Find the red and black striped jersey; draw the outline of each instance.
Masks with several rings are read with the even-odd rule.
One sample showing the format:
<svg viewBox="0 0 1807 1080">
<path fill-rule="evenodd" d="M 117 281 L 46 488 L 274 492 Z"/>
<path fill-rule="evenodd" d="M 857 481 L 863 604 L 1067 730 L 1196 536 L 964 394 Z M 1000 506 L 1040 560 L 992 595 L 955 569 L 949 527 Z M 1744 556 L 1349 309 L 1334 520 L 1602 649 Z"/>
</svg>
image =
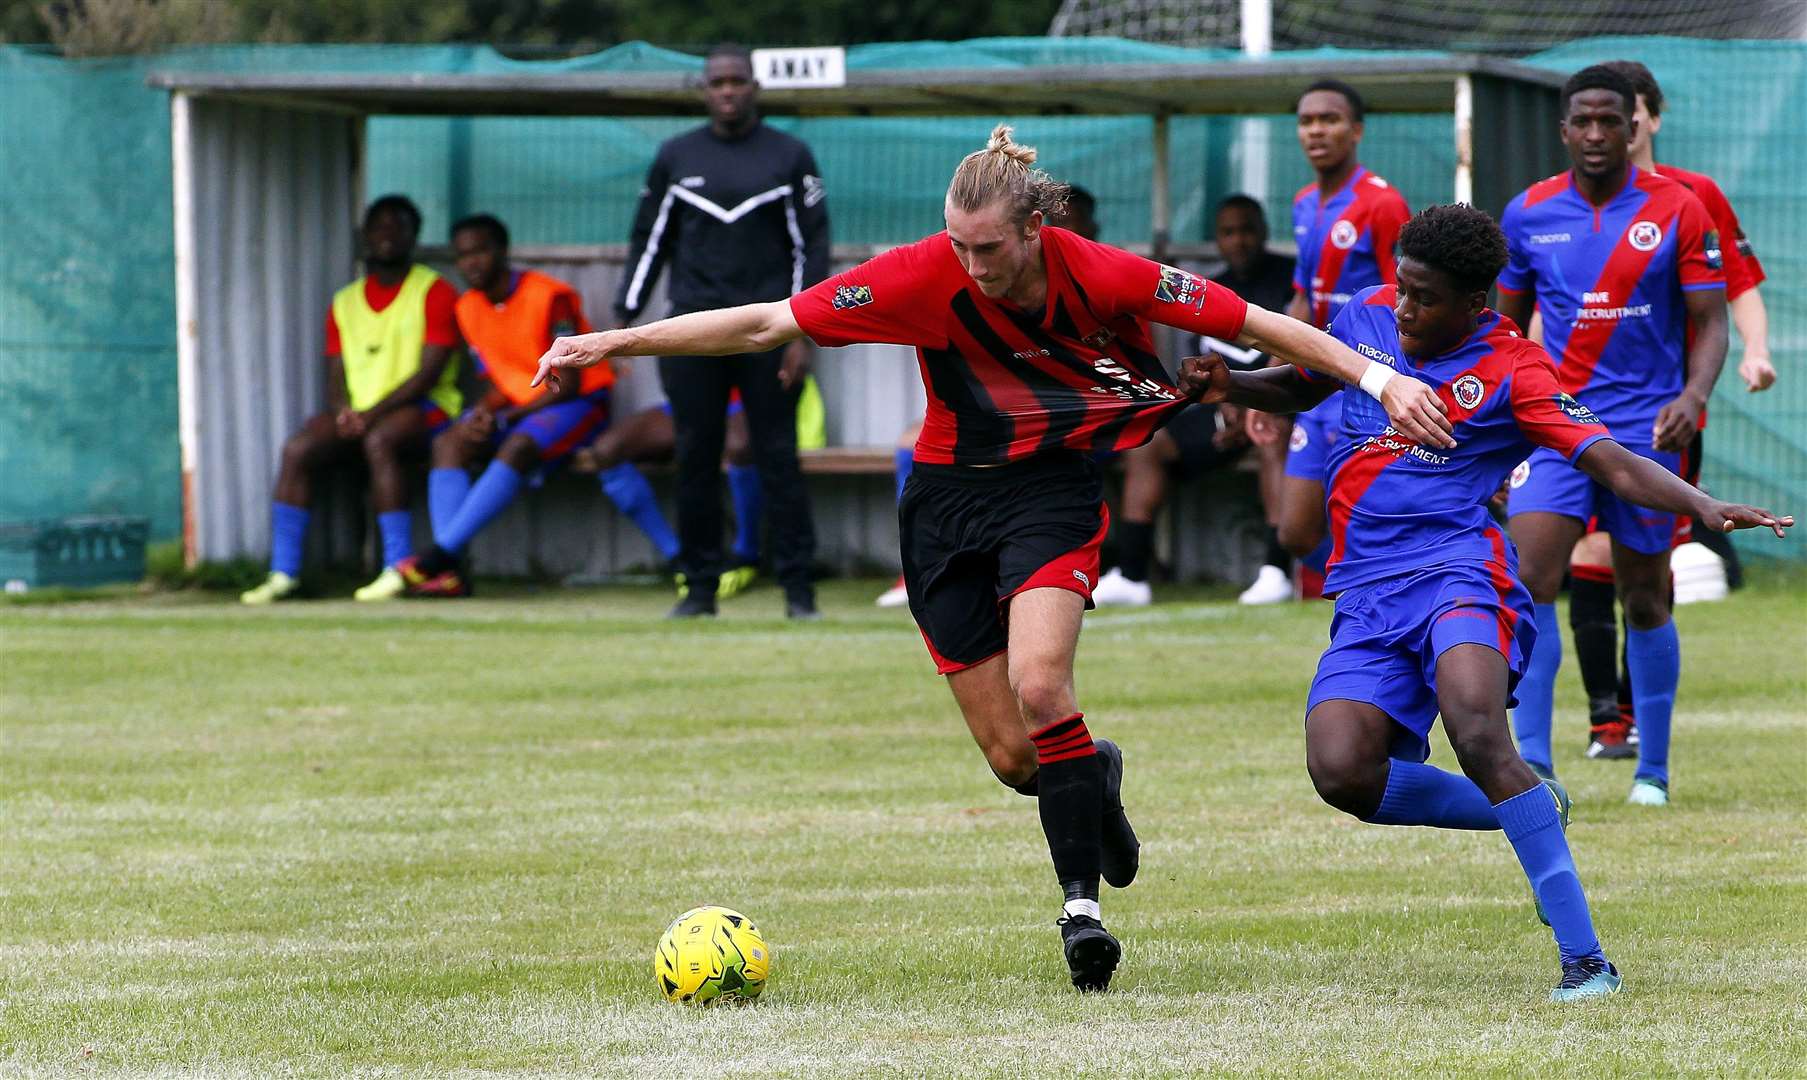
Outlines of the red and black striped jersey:
<svg viewBox="0 0 1807 1080">
<path fill-rule="evenodd" d="M 1146 324 L 1147 320 L 1227 340 L 1239 337 L 1248 305 L 1228 289 L 1191 274 L 1048 226 L 1039 233 L 1049 288 L 1042 311 L 1032 312 L 984 295 L 962 266 L 945 231 L 887 253 L 791 297 L 791 307 L 798 324 L 816 344 L 827 347 L 866 343 L 914 345 L 929 404 L 914 459 L 923 464 L 995 465 L 1057 450 L 1127 450 L 1145 442 L 1186 404 L 1157 355 Z"/>
</svg>

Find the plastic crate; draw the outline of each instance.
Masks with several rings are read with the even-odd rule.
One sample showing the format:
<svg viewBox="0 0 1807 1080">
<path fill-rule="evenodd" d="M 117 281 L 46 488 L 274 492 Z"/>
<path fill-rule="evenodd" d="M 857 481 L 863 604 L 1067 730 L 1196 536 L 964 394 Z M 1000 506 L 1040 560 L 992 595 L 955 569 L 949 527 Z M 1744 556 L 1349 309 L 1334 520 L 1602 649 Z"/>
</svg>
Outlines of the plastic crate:
<svg viewBox="0 0 1807 1080">
<path fill-rule="evenodd" d="M 0 525 L 0 581 L 9 590 L 57 586 L 88 586 L 141 580 L 145 576 L 148 519 L 137 517 L 105 517 L 96 516 Z"/>
</svg>

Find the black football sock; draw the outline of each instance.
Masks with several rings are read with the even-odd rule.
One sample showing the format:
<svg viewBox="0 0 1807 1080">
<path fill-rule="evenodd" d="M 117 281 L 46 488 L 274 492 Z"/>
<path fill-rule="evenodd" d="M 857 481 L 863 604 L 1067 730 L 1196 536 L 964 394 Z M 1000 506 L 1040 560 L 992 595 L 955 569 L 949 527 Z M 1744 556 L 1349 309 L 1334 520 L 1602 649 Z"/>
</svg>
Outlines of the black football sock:
<svg viewBox="0 0 1807 1080">
<path fill-rule="evenodd" d="M 1119 554 L 1118 567 L 1125 578 L 1135 582 L 1147 582 L 1149 578 L 1154 536 L 1154 527 L 1152 523 L 1134 522 L 1126 520 L 1120 524 L 1118 543 Z"/>
<path fill-rule="evenodd" d="M 435 543 L 428 547 L 417 559 L 417 566 L 424 575 L 431 577 L 457 568 L 458 557 L 446 551 Z"/>
<path fill-rule="evenodd" d="M 1615 714 L 1619 677 L 1619 648 L 1615 602 L 1615 587 L 1608 572 L 1603 580 L 1595 573 L 1576 573 L 1570 581 L 1570 619 L 1581 677 L 1590 705 L 1590 714 L 1596 722 L 1608 713 Z"/>
<path fill-rule="evenodd" d="M 1040 775 L 1039 771 L 1021 784 L 1007 785 L 1019 794 L 1028 797 L 1038 797 Z"/>
<path fill-rule="evenodd" d="M 1098 900 L 1100 884 L 1101 848 L 1101 822 L 1104 790 L 1103 777 L 1092 739 L 1079 713 L 1030 733 L 1040 762 L 1038 808 L 1057 877 L 1067 900 Z"/>
<path fill-rule="evenodd" d="M 1265 564 L 1274 566 L 1290 574 L 1293 564 L 1292 554 L 1279 542 L 1277 528 L 1269 527 L 1267 531 L 1267 547 L 1264 559 Z"/>
</svg>

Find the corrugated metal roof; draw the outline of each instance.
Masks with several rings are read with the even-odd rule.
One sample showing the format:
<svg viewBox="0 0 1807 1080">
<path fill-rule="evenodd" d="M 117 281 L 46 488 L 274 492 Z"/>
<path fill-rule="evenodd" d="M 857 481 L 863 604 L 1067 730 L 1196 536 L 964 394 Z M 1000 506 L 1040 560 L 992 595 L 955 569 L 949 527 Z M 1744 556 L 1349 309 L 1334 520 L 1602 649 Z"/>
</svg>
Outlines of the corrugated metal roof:
<svg viewBox="0 0 1807 1080">
<path fill-rule="evenodd" d="M 1463 76 L 1485 76 L 1536 87 L 1559 87 L 1562 75 L 1512 61 L 1458 54 L 1399 57 L 1302 56 L 1253 61 L 849 71 L 845 87 L 830 89 L 772 89 L 761 92 L 761 111 L 776 115 L 1141 114 L 1273 114 L 1290 112 L 1301 85 L 1316 78 L 1337 77 L 1356 85 L 1375 112 L 1448 112 L 1456 79 Z M 363 113 L 474 115 L 693 115 L 697 109 L 698 77 L 686 72 L 426 73 L 416 74 L 274 73 L 160 70 L 148 77 L 150 85 L 194 94 L 297 107 Z"/>
</svg>

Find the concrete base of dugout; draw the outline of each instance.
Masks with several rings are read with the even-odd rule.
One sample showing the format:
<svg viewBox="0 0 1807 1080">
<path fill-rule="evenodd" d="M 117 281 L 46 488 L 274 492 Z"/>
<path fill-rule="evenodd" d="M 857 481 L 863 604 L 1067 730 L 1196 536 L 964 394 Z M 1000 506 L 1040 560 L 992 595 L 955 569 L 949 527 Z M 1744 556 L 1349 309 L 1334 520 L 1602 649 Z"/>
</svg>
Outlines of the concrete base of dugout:
<svg viewBox="0 0 1807 1080">
<path fill-rule="evenodd" d="M 656 570 L 657 560 L 645 536 L 616 510 L 590 478 L 558 473 L 522 498 L 478 536 L 469 554 L 477 575 L 592 581 Z M 1216 472 L 1178 487 L 1160 527 L 1157 557 L 1174 580 L 1247 582 L 1253 578 L 1264 550 L 1264 531 L 1253 472 L 1240 468 Z M 824 573 L 836 575 L 891 575 L 899 571 L 894 485 L 890 471 L 814 471 L 806 464 L 816 524 L 818 563 Z M 308 543 L 309 569 L 329 567 L 375 576 L 380 557 L 358 469 L 322 476 Z M 667 467 L 646 470 L 669 520 L 674 520 L 672 477 Z M 421 547 L 431 542 L 422 480 L 413 503 L 415 540 Z M 1108 471 L 1107 493 L 1115 512 L 1119 483 L 1115 470 Z"/>
</svg>

